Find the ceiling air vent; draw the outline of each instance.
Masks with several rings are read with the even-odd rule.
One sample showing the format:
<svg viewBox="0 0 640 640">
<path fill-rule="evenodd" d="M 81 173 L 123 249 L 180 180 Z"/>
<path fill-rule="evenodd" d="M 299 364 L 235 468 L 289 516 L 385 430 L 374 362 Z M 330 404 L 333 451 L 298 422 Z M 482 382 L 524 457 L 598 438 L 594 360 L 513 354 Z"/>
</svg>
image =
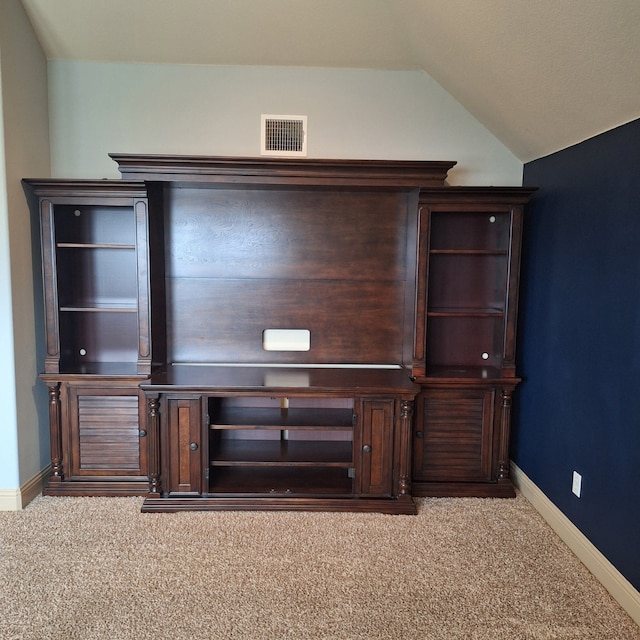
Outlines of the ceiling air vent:
<svg viewBox="0 0 640 640">
<path fill-rule="evenodd" d="M 261 135 L 261 154 L 279 156 L 307 156 L 307 116 L 281 115 L 261 115 L 262 128 Z"/>
</svg>

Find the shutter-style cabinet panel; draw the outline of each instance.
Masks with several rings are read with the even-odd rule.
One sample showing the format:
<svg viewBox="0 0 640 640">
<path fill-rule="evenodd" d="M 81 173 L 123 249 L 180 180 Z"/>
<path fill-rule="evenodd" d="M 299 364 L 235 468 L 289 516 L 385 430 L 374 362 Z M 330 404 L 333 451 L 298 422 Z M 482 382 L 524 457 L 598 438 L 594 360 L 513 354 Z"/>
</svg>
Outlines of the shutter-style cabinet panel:
<svg viewBox="0 0 640 640">
<path fill-rule="evenodd" d="M 52 379 L 43 375 L 49 388 L 50 406 L 50 426 L 52 461 L 52 474 L 45 495 L 143 495 L 148 491 L 148 450 L 147 433 L 140 425 L 144 424 L 144 396 L 138 387 L 139 379 L 93 379 L 85 381 Z"/>
<path fill-rule="evenodd" d="M 70 413 L 69 430 L 70 452 L 68 473 L 70 477 L 89 477 L 100 478 L 133 476 L 147 480 L 147 453 L 146 442 L 139 428 L 142 406 L 141 394 L 137 388 L 116 388 L 106 389 L 71 385 L 68 392 L 68 409 Z"/>
<path fill-rule="evenodd" d="M 418 427 L 414 431 L 414 455 L 413 478 L 418 481 L 490 481 L 492 477 L 493 426 L 495 392 L 493 388 L 483 389 L 468 389 L 424 390 L 418 398 Z"/>
<path fill-rule="evenodd" d="M 113 396 L 87 395 L 83 394 L 76 396 L 78 426 L 75 450 L 78 466 L 71 472 L 80 474 L 115 469 L 122 471 L 140 472 L 140 454 L 138 421 L 139 411 L 138 397 L 130 395 L 122 396 Z"/>
</svg>

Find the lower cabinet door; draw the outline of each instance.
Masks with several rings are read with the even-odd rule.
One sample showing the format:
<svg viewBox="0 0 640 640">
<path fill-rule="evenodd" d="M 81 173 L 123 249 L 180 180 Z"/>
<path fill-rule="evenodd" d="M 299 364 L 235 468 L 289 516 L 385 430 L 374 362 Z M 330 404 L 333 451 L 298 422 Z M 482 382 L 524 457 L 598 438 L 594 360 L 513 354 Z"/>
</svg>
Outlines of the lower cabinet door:
<svg viewBox="0 0 640 640">
<path fill-rule="evenodd" d="M 203 451 L 207 448 L 201 446 L 202 418 L 202 402 L 200 397 L 189 398 L 167 399 L 165 412 L 166 416 L 165 427 L 169 431 L 162 440 L 167 446 L 163 486 L 164 492 L 171 496 L 183 495 L 188 496 L 198 495 L 202 494 L 203 462 Z"/>
<path fill-rule="evenodd" d="M 361 400 L 358 418 L 358 433 L 360 437 L 356 440 L 361 451 L 355 456 L 359 463 L 356 472 L 357 483 L 360 495 L 374 497 L 386 497 L 391 496 L 393 483 L 393 431 L 395 402 L 391 399 Z"/>
<path fill-rule="evenodd" d="M 148 450 L 145 431 L 139 425 L 144 424 L 143 397 L 137 387 L 100 387 L 68 385 L 66 389 L 68 396 L 67 402 L 68 420 L 63 420 L 63 438 L 67 440 L 62 449 L 69 452 L 68 465 L 65 476 L 69 480 L 77 479 L 84 480 L 147 480 L 148 470 Z"/>
<path fill-rule="evenodd" d="M 424 389 L 418 397 L 413 442 L 413 480 L 420 482 L 484 482 L 493 480 L 492 475 L 494 443 L 494 420 L 495 388 L 474 389 Z"/>
</svg>

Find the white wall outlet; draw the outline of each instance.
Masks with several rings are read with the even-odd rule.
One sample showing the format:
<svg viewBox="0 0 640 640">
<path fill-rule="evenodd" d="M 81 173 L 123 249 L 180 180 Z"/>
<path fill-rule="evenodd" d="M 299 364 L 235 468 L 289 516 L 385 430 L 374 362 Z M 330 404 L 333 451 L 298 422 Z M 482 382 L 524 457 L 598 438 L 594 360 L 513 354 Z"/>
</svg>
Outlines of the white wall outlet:
<svg viewBox="0 0 640 640">
<path fill-rule="evenodd" d="M 572 493 L 579 498 L 581 496 L 582 476 L 577 471 L 573 471 L 572 488 Z"/>
</svg>

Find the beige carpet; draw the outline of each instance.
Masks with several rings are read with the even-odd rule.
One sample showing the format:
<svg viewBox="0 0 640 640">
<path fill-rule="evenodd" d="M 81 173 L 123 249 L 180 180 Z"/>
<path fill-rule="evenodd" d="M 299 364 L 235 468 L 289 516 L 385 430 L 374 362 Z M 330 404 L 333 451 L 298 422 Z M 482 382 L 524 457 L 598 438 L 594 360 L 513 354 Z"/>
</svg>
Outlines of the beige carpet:
<svg viewBox="0 0 640 640">
<path fill-rule="evenodd" d="M 38 498 L 22 512 L 0 513 L 0 639 L 5 640 L 98 640 L 295 639 L 486 640 L 511 639 L 640 640 L 640 630 L 564 545 L 525 499 L 420 499 L 418 517 L 365 514 L 275 512 L 202 512 L 171 514 L 140 514 L 140 498 Z"/>
</svg>

